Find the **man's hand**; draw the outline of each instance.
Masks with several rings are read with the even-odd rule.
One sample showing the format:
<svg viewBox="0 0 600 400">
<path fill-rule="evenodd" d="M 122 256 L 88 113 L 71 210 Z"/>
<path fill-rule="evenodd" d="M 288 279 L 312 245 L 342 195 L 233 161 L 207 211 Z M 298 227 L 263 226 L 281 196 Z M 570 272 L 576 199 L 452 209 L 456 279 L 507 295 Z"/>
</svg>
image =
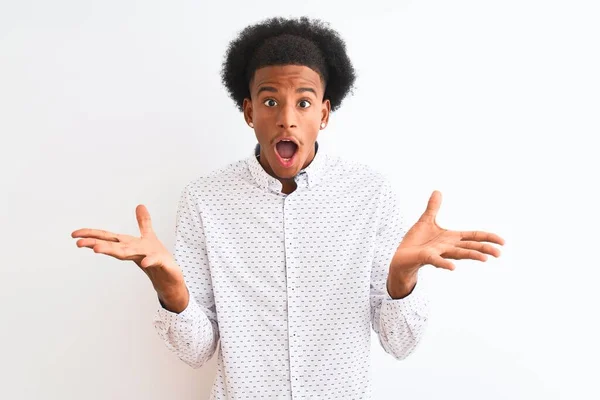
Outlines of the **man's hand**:
<svg viewBox="0 0 600 400">
<path fill-rule="evenodd" d="M 135 209 L 141 237 L 113 233 L 102 230 L 92 229 L 80 229 L 75 231 L 70 235 L 74 238 L 80 238 L 76 243 L 78 247 L 92 248 L 95 252 L 111 256 L 120 260 L 130 260 L 136 263 L 149 278 L 163 303 L 176 312 L 184 311 L 190 297 L 186 287 L 181 270 L 176 263 L 173 257 L 159 240 L 153 230 L 150 216 L 145 206 L 139 204 Z"/>
<path fill-rule="evenodd" d="M 451 260 L 471 259 L 481 261 L 487 261 L 487 254 L 496 257 L 500 257 L 500 250 L 491 244 L 504 245 L 504 240 L 496 234 L 479 231 L 453 231 L 441 228 L 435 220 L 441 204 L 442 194 L 438 191 L 434 191 L 429 200 L 427 208 L 420 218 L 409 230 L 404 237 L 391 261 L 387 285 L 389 293 L 395 298 L 400 298 L 408 295 L 416 283 L 418 269 L 425 265 L 429 265 L 454 271 L 455 265 Z"/>
</svg>

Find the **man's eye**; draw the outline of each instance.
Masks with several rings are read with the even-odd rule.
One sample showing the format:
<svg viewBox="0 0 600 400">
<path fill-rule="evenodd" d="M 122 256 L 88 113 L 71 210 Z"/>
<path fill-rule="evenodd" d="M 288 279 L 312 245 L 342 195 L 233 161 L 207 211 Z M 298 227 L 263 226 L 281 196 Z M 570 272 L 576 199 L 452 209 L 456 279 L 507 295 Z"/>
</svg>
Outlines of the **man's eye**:
<svg viewBox="0 0 600 400">
<path fill-rule="evenodd" d="M 269 107 L 273 107 L 278 104 L 277 103 L 275 100 L 271 99 L 266 99 L 268 100 L 265 100 L 263 104 L 264 104 Z"/>
<path fill-rule="evenodd" d="M 306 108 L 310 107 L 311 103 L 310 102 L 306 100 L 301 100 L 299 104 L 301 108 Z"/>
</svg>

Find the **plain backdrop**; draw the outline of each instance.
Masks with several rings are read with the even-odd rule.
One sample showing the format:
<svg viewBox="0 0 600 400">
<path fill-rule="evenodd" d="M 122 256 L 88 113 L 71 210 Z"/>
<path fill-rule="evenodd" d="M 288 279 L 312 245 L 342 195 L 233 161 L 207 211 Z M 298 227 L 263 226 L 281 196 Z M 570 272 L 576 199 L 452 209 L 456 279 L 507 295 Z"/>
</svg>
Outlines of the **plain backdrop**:
<svg viewBox="0 0 600 400">
<path fill-rule="evenodd" d="M 233 2 L 104 0 L 0 1 L 0 325 L 0 399 L 207 399 L 214 375 L 215 360 L 195 371 L 163 347 L 151 323 L 158 304 L 149 280 L 135 265 L 77 248 L 69 233 L 84 226 L 137 235 L 134 207 L 142 202 L 149 208 L 158 236 L 172 249 L 176 206 L 182 187 L 192 179 L 249 155 L 257 141 L 221 85 L 219 73 L 226 46 L 244 26 L 271 16 L 312 16 L 328 21 L 343 36 L 358 74 L 357 87 L 318 138 L 333 153 L 366 163 L 386 173 L 399 191 L 406 220 L 415 223 L 434 188 L 444 194 L 438 222 L 448 229 L 480 229 L 498 233 L 507 240 L 501 258 L 486 263 L 462 261 L 454 272 L 424 267 L 423 278 L 432 302 L 430 325 L 423 340 L 410 358 L 397 362 L 373 340 L 374 399 L 598 399 L 599 313 L 598 210 L 598 147 L 600 99 L 599 12 L 596 1 L 376 1 Z"/>
</svg>

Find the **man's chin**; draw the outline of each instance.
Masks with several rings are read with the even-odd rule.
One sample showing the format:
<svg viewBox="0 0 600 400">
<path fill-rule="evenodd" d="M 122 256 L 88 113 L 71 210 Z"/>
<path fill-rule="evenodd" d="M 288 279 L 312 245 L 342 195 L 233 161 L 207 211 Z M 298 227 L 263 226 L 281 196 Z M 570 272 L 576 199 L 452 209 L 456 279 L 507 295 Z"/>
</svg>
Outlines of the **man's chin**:
<svg viewBox="0 0 600 400">
<path fill-rule="evenodd" d="M 285 168 L 283 169 L 279 167 L 276 167 L 273 171 L 277 178 L 280 179 L 293 180 L 297 175 L 300 171 L 296 168 L 291 169 L 289 168 Z"/>
</svg>

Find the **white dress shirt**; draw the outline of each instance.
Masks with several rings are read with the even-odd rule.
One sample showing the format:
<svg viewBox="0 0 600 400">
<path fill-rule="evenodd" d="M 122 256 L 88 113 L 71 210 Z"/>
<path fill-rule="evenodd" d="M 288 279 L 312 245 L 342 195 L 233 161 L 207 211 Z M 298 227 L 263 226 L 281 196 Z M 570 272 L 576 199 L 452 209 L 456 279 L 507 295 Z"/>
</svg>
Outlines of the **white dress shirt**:
<svg viewBox="0 0 600 400">
<path fill-rule="evenodd" d="M 317 142 L 315 159 L 296 177 L 297 189 L 288 195 L 282 193 L 282 184 L 265 172 L 258 160 L 259 144 L 248 157 L 190 182 L 183 191 L 177 213 L 175 256 L 190 292 L 190 302 L 185 310 L 178 314 L 159 307 L 153 324 L 166 346 L 194 369 L 200 367 L 218 351 L 218 367 L 210 398 L 222 400 L 255 399 L 311 399 L 334 400 L 371 399 L 371 326 L 383 349 L 397 359 L 404 359 L 414 350 L 426 326 L 428 307 L 421 283 L 404 299 L 392 299 L 386 287 L 390 261 L 405 232 L 396 195 L 383 175 L 365 165 L 325 154 Z"/>
</svg>

